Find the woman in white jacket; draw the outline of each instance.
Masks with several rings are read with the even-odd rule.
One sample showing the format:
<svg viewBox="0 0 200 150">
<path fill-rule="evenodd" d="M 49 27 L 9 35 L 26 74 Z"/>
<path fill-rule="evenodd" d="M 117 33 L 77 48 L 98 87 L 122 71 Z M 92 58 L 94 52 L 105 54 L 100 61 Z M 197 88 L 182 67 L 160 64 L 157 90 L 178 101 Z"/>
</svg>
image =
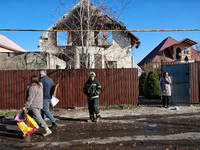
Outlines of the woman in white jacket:
<svg viewBox="0 0 200 150">
<path fill-rule="evenodd" d="M 162 97 L 163 104 L 162 107 L 165 107 L 166 103 L 167 100 L 167 108 L 171 107 L 170 106 L 170 102 L 171 90 L 171 85 L 170 87 L 171 83 L 171 79 L 168 75 L 168 72 L 164 72 L 162 77 L 160 79 L 159 89 L 160 89 Z"/>
</svg>

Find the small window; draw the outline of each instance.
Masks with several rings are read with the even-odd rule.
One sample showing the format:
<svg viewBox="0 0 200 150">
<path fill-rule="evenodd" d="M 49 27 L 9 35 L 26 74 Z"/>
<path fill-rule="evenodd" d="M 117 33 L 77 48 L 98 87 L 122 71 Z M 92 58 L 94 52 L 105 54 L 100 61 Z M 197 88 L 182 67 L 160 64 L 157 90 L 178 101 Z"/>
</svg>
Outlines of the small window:
<svg viewBox="0 0 200 150">
<path fill-rule="evenodd" d="M 189 53 L 189 51 L 187 47 L 186 46 L 183 50 L 183 54 L 188 55 Z"/>
<path fill-rule="evenodd" d="M 60 46 L 66 46 L 67 44 L 67 39 L 68 35 L 66 31 L 60 31 L 58 32 L 57 33 L 57 45 Z"/>
<path fill-rule="evenodd" d="M 112 45 L 113 43 L 113 39 L 112 32 L 108 32 L 104 31 L 102 33 L 102 31 L 98 33 L 102 38 L 106 39 L 107 42 Z"/>
<path fill-rule="evenodd" d="M 117 68 L 117 61 L 108 61 L 106 62 L 107 68 Z"/>
</svg>

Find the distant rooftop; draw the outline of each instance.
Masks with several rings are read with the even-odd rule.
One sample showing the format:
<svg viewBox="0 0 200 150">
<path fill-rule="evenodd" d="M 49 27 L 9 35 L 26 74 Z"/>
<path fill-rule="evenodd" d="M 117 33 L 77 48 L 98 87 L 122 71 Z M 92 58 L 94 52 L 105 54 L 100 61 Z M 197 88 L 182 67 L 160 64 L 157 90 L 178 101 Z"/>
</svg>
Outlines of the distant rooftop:
<svg viewBox="0 0 200 150">
<path fill-rule="evenodd" d="M 168 62 L 172 62 L 175 61 L 171 52 L 171 55 L 169 51 L 168 47 L 169 48 L 174 45 L 178 44 L 182 42 L 184 42 L 190 45 L 191 46 L 197 44 L 198 44 L 198 43 L 188 38 L 185 39 L 181 41 L 180 42 L 170 37 L 168 37 L 165 39 L 155 48 L 143 59 L 137 64 L 140 66 L 141 66 L 145 64 L 145 63 L 154 62 L 159 62 L 161 58 L 160 58 L 163 54 L 163 52 L 165 56 L 165 60 Z M 193 59 L 197 59 L 195 60 L 200 61 L 200 53 L 198 53 L 192 46 L 191 49 L 191 58 Z"/>
<path fill-rule="evenodd" d="M 27 52 L 27 51 L 11 40 L 5 36 L 0 34 L 0 47 L 3 47 L 13 51 Z"/>
</svg>

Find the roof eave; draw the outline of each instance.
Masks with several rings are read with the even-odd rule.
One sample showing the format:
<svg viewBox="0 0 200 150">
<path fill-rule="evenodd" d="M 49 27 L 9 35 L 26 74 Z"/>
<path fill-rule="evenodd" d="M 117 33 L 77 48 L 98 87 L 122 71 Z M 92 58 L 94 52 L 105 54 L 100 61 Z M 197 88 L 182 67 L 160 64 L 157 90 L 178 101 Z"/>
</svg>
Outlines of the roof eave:
<svg viewBox="0 0 200 150">
<path fill-rule="evenodd" d="M 28 52 L 26 50 L 22 51 L 22 50 L 15 49 L 4 45 L 0 44 L 0 48 L 1 47 L 5 48 L 14 52 L 16 51 L 21 52 Z"/>
</svg>

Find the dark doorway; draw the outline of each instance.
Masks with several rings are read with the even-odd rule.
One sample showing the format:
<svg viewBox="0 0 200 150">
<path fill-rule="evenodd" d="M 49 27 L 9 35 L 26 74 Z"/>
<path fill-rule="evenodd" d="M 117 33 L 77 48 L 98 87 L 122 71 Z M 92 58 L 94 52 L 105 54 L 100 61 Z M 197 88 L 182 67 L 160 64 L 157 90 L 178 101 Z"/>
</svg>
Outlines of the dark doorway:
<svg viewBox="0 0 200 150">
<path fill-rule="evenodd" d="M 181 60 L 181 50 L 182 49 L 178 48 L 176 50 L 176 58 L 177 60 Z"/>
</svg>

